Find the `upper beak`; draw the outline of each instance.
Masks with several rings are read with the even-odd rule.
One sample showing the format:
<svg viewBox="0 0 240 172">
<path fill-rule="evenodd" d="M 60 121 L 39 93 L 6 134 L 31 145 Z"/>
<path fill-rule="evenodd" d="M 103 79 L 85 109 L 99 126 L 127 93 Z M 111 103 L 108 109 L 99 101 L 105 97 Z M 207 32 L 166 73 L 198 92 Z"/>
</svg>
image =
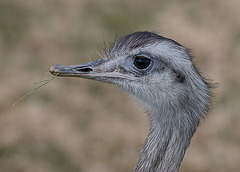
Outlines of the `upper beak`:
<svg viewBox="0 0 240 172">
<path fill-rule="evenodd" d="M 76 77 L 92 79 L 102 81 L 114 83 L 118 79 L 136 80 L 136 77 L 127 75 L 122 73 L 117 70 L 118 67 L 105 59 L 101 59 L 101 60 L 91 62 L 83 64 L 75 65 L 56 65 L 51 67 L 50 69 L 50 73 L 57 76 L 70 77 Z"/>
<path fill-rule="evenodd" d="M 83 64 L 75 65 L 56 65 L 51 67 L 49 72 L 54 75 L 58 76 L 71 77 L 75 77 L 90 78 L 95 76 L 97 68 L 96 70 L 96 68 L 99 64 L 102 61 L 100 60 L 96 61 L 95 61 Z"/>
</svg>

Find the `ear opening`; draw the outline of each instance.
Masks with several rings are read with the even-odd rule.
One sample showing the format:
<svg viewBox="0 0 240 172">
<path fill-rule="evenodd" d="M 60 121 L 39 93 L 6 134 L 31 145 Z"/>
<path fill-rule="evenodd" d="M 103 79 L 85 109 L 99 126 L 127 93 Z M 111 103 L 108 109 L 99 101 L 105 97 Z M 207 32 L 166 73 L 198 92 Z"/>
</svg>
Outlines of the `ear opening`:
<svg viewBox="0 0 240 172">
<path fill-rule="evenodd" d="M 185 77 L 183 73 L 173 70 L 173 71 L 176 75 L 176 81 L 180 83 L 184 83 L 185 79 Z"/>
</svg>

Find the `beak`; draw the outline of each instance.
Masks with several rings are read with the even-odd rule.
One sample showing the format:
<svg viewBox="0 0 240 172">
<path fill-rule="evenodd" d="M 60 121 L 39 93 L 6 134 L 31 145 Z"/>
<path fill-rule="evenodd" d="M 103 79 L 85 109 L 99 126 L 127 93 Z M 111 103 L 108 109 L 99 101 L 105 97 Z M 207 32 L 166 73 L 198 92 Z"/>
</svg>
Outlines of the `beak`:
<svg viewBox="0 0 240 172">
<path fill-rule="evenodd" d="M 87 75 L 90 76 L 92 72 L 93 74 L 94 66 L 96 65 L 96 61 L 95 61 L 88 63 L 84 64 L 74 65 L 56 65 L 51 67 L 49 72 L 54 75 L 58 76 L 71 77 L 83 77 Z"/>
<path fill-rule="evenodd" d="M 117 68 L 119 67 L 117 66 L 105 58 L 99 60 L 83 64 L 75 65 L 56 65 L 51 67 L 49 72 L 54 75 L 58 76 L 69 77 L 77 77 L 90 79 L 107 82 L 114 83 L 118 83 L 118 80 L 126 79 L 129 80 L 136 80 L 137 78 L 133 76 L 121 73 Z"/>
</svg>

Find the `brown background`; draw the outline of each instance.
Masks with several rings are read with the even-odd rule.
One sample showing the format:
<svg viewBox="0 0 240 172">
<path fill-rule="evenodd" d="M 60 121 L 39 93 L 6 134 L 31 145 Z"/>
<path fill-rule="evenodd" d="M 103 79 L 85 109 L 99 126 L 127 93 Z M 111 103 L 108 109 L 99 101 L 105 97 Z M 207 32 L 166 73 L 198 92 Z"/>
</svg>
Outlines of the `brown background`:
<svg viewBox="0 0 240 172">
<path fill-rule="evenodd" d="M 240 0 L 203 0 L 199 1 L 185 0 L 178 1 L 136 0 L 103 1 L 91 0 L 0 0 L 0 147 L 0 171 L 7 172 L 13 171 L 30 172 L 69 172 L 73 171 L 86 172 L 126 172 L 132 170 L 138 159 L 138 151 L 143 144 L 148 132 L 148 121 L 143 109 L 115 86 L 87 80 L 72 78 L 57 78 L 28 97 L 20 102 L 14 108 L 10 107 L 17 99 L 35 87 L 34 82 L 50 78 L 49 67 L 55 64 L 76 64 L 91 61 L 91 56 L 96 54 L 99 46 L 103 41 L 114 40 L 116 35 L 121 36 L 140 30 L 156 31 L 165 36 L 173 39 L 191 49 L 200 69 L 204 75 L 213 79 L 219 86 L 215 91 L 215 105 L 207 120 L 203 122 L 195 135 L 183 161 L 180 171 L 209 172 L 233 172 L 240 171 L 240 80 Z"/>
</svg>

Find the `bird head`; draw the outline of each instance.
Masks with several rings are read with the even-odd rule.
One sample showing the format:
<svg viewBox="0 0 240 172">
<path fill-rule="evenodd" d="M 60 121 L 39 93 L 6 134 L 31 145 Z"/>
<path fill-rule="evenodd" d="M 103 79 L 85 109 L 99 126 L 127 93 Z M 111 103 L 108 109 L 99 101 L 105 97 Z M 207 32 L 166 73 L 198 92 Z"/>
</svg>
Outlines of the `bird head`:
<svg viewBox="0 0 240 172">
<path fill-rule="evenodd" d="M 146 110 L 150 111 L 153 109 L 171 110 L 187 106 L 197 103 L 206 109 L 209 97 L 209 87 L 207 83 L 200 75 L 194 65 L 188 50 L 173 40 L 161 36 L 155 33 L 149 32 L 135 32 L 116 41 L 112 46 L 105 54 L 103 58 L 99 60 L 83 64 L 75 65 L 56 65 L 51 67 L 50 72 L 59 76 L 70 77 L 77 77 L 91 79 L 116 84 L 118 85 L 128 92 L 145 106 Z"/>
</svg>

